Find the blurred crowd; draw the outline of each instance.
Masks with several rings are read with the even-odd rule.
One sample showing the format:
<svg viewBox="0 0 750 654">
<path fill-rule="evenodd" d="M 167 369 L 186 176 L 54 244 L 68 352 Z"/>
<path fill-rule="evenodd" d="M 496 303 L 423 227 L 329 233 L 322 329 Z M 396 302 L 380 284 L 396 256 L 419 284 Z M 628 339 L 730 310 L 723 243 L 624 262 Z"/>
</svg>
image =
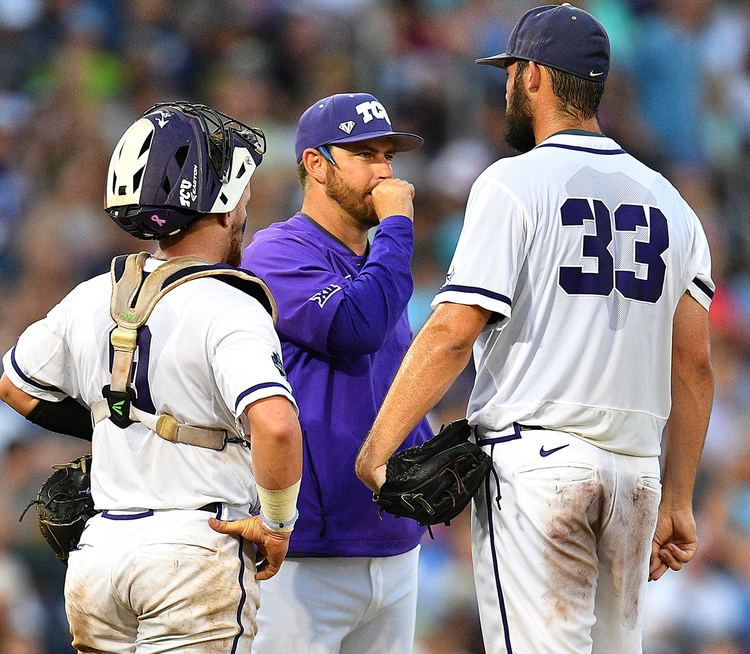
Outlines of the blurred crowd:
<svg viewBox="0 0 750 654">
<path fill-rule="evenodd" d="M 513 154 L 504 143 L 504 71 L 473 65 L 474 58 L 502 51 L 513 23 L 534 3 L 526 0 L 0 0 L 0 352 L 6 352 L 26 325 L 42 316 L 80 280 L 107 270 L 113 255 L 149 248 L 117 230 L 102 210 L 104 181 L 110 151 L 125 128 L 155 102 L 183 99 L 207 103 L 266 131 L 269 152 L 252 182 L 250 233 L 292 214 L 300 204 L 292 147 L 297 119 L 306 106 L 322 96 L 350 90 L 372 92 L 387 106 L 395 128 L 423 134 L 426 146 L 396 159 L 396 173 L 416 185 L 415 291 L 409 310 L 415 332 L 430 313 L 429 302 L 442 283 L 461 227 L 463 209 L 473 179 L 493 160 Z M 627 150 L 670 178 L 701 218 L 712 247 L 714 277 L 718 287 L 711 312 L 716 398 L 698 484 L 696 508 L 701 547 L 686 569 L 649 585 L 644 643 L 645 654 L 748 654 L 750 650 L 750 241 L 750 0 L 590 0 L 578 3 L 602 20 L 612 39 L 613 65 L 600 113 L 602 128 Z M 70 654 L 62 597 L 64 571 L 40 537 L 31 515 L 19 525 L 17 518 L 53 465 L 85 452 L 89 444 L 45 433 L 0 405 L 0 651 L 4 654 Z M 423 543 L 416 653 L 421 654 L 483 654 L 472 581 L 467 514 Z M 462 416 L 471 384 L 471 370 L 466 371 L 431 416 L 434 427 Z"/>
</svg>

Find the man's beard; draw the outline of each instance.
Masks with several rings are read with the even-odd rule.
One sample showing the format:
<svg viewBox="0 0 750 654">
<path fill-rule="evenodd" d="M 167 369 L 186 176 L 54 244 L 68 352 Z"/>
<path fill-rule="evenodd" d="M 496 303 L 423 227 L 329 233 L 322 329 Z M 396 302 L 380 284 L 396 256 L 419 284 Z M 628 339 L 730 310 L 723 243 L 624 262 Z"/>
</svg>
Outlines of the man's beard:
<svg viewBox="0 0 750 654">
<path fill-rule="evenodd" d="M 523 153 L 532 150 L 536 145 L 529 99 L 524 88 L 522 75 L 516 74 L 514 78 L 513 91 L 506 110 L 507 133 L 506 140 L 509 146 Z"/>
<path fill-rule="evenodd" d="M 369 228 L 380 224 L 377 215 L 372 205 L 367 203 L 366 197 L 361 195 L 352 188 L 346 183 L 332 166 L 330 166 L 326 173 L 326 195 L 338 204 L 347 213 L 355 220 L 359 223 L 365 225 Z"/>
<path fill-rule="evenodd" d="M 234 267 L 240 267 L 242 260 L 242 247 L 246 223 L 246 219 L 243 223 L 235 225 L 232 229 L 224 260 L 225 262 Z"/>
</svg>

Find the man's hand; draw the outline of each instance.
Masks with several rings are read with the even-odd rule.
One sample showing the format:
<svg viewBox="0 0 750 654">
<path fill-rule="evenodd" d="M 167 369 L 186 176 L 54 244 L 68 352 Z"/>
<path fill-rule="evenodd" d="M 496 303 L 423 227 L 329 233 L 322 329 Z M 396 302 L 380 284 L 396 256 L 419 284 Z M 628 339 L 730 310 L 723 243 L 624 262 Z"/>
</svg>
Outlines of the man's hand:
<svg viewBox="0 0 750 654">
<path fill-rule="evenodd" d="M 697 538 L 695 521 L 691 509 L 677 510 L 660 509 L 655 533 L 652 543 L 652 549 L 649 572 L 649 581 L 658 580 L 669 569 L 677 571 L 692 558 L 697 549 Z"/>
<path fill-rule="evenodd" d="M 406 181 L 396 178 L 391 178 L 382 180 L 372 191 L 371 194 L 373 201 L 373 205 L 379 221 L 381 221 L 390 216 L 397 215 L 405 215 L 413 221 L 414 210 L 412 201 L 415 193 L 413 185 Z"/>
<path fill-rule="evenodd" d="M 386 464 L 379 465 L 373 468 L 370 462 L 364 454 L 357 457 L 355 465 L 355 472 L 362 482 L 371 490 L 376 493 L 378 492 L 385 481 L 386 477 Z"/>
<path fill-rule="evenodd" d="M 257 572 L 254 578 L 258 581 L 270 579 L 278 572 L 287 553 L 291 532 L 278 532 L 267 529 L 262 523 L 259 515 L 236 521 L 226 521 L 210 518 L 209 525 L 217 532 L 241 537 L 256 544 L 260 558 L 256 565 Z"/>
</svg>

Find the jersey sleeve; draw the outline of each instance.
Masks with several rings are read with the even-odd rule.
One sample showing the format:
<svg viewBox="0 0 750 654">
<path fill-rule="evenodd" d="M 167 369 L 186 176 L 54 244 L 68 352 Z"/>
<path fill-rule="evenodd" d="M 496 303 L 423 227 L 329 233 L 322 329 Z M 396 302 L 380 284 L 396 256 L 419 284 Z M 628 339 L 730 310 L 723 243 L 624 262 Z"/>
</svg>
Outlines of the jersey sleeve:
<svg viewBox="0 0 750 654">
<path fill-rule="evenodd" d="M 296 407 L 296 403 L 284 369 L 280 343 L 270 316 L 254 298 L 247 298 L 234 311 L 230 321 L 224 316 L 213 323 L 208 334 L 209 354 L 217 386 L 224 402 L 233 412 L 238 418 L 248 405 L 263 398 L 278 395 L 285 397 Z"/>
<path fill-rule="evenodd" d="M 475 182 L 468 199 L 463 228 L 444 284 L 439 290 L 432 303 L 433 308 L 443 302 L 478 306 L 510 319 L 512 309 L 512 300 L 520 271 L 526 257 L 529 228 L 527 214 L 517 199 L 503 186 L 485 173 Z"/>
<path fill-rule="evenodd" d="M 711 277 L 711 262 L 708 242 L 698 217 L 693 214 L 695 228 L 693 236 L 693 240 L 688 267 L 688 277 L 687 292 L 708 311 L 715 291 L 715 284 Z"/>
<path fill-rule="evenodd" d="M 32 396 L 42 400 L 57 402 L 68 396 L 78 398 L 79 394 L 76 376 L 70 352 L 65 340 L 66 326 L 66 299 L 51 310 L 45 318 L 30 325 L 21 335 L 16 345 L 3 356 L 4 372 L 16 387 Z"/>
<path fill-rule="evenodd" d="M 278 235 L 253 241 L 245 251 L 242 265 L 264 280 L 271 290 L 278 307 L 277 331 L 283 339 L 324 355 L 369 353 L 378 349 L 406 308 L 413 287 L 410 268 L 413 240 L 413 225 L 407 217 L 394 216 L 383 221 L 373 241 L 367 261 L 354 279 L 335 271 L 324 250 L 314 244 L 305 243 L 296 235 Z"/>
<path fill-rule="evenodd" d="M 413 282 L 410 265 L 413 248 L 413 226 L 411 220 L 404 216 L 392 216 L 382 221 L 372 242 L 368 258 L 357 277 L 344 283 L 340 302 L 328 334 L 328 352 L 334 355 L 349 356 L 370 354 L 379 350 L 404 312 L 413 289 Z"/>
</svg>

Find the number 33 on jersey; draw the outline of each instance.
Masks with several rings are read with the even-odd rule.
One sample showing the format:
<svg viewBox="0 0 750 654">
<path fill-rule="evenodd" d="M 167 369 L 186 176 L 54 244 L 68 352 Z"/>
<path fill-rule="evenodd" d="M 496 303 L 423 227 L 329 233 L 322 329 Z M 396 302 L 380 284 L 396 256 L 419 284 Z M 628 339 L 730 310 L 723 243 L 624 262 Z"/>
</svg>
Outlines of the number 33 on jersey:
<svg viewBox="0 0 750 654">
<path fill-rule="evenodd" d="M 524 155 L 492 164 L 475 182 L 468 201 L 465 222 L 448 277 L 433 304 L 443 301 L 477 304 L 494 314 L 477 343 L 479 367 L 468 420 L 504 429 L 514 421 L 528 420 L 535 415 L 551 416 L 571 431 L 628 454 L 645 457 L 658 454 L 659 444 L 642 435 L 659 433 L 670 409 L 671 323 L 677 303 L 686 291 L 707 309 L 713 294 L 708 246 L 699 219 L 667 180 L 630 156 L 611 139 L 600 135 L 563 132 L 552 136 Z M 607 444 L 608 433 L 625 431 L 628 437 Z M 482 361 L 481 353 L 493 348 L 493 358 Z"/>
<path fill-rule="evenodd" d="M 583 266 L 560 266 L 559 271 L 559 284 L 568 294 L 587 294 L 609 296 L 615 288 L 626 298 L 654 303 L 662 296 L 666 267 L 662 255 L 670 245 L 667 221 L 660 209 L 643 205 L 620 204 L 612 214 L 601 199 L 568 198 L 562 205 L 559 213 L 563 227 L 583 227 L 582 244 L 579 258 L 596 259 L 596 271 L 584 272 Z M 618 270 L 614 264 L 615 257 L 629 268 Z M 638 270 L 629 269 L 639 263 L 644 269 L 644 276 L 638 276 Z M 594 234 L 586 232 L 587 220 L 594 226 Z M 610 247 L 621 256 L 613 256 Z"/>
</svg>

